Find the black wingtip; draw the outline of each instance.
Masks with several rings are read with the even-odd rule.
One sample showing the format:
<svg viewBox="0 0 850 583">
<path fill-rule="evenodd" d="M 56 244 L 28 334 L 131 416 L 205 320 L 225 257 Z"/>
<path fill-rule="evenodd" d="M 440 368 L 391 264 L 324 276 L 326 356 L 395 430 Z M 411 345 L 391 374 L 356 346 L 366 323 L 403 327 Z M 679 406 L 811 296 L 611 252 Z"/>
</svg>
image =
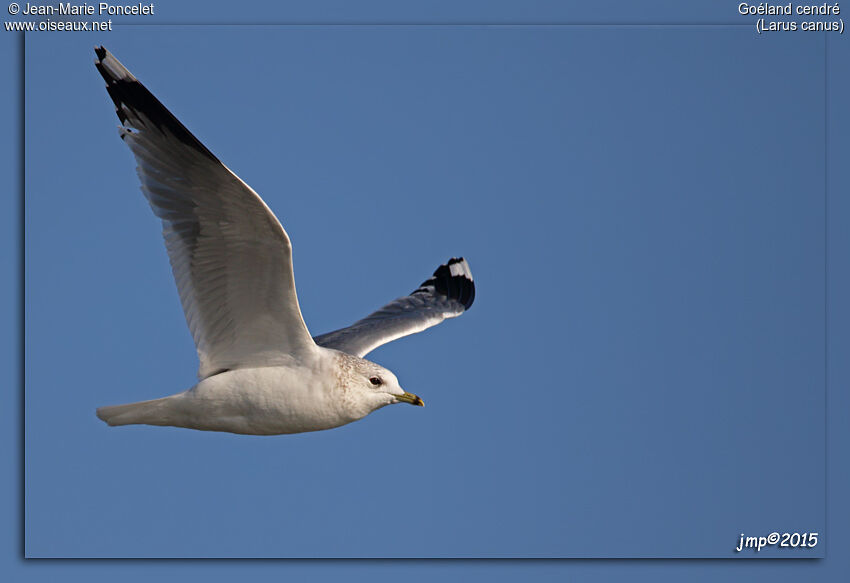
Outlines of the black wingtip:
<svg viewBox="0 0 850 583">
<path fill-rule="evenodd" d="M 463 305 L 465 309 L 469 309 L 473 304 L 475 297 L 475 286 L 472 274 L 468 264 L 463 257 L 453 257 L 446 263 L 438 267 L 430 278 L 424 282 L 420 286 L 414 293 L 428 287 L 433 287 L 437 293 L 441 294 L 457 301 Z"/>
<path fill-rule="evenodd" d="M 126 127 L 128 123 L 128 113 L 133 113 L 148 120 L 163 134 L 168 133 L 184 144 L 214 161 L 218 160 L 159 100 L 101 45 L 94 49 L 98 59 L 95 66 L 106 82 L 107 91 L 113 102 L 120 121 Z"/>
</svg>

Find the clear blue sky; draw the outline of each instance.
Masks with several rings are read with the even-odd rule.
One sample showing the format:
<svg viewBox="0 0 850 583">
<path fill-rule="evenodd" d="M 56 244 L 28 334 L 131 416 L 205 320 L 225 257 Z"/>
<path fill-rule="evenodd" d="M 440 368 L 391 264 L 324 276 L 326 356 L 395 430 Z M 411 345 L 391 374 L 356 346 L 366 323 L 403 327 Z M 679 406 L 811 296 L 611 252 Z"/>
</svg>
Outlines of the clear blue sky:
<svg viewBox="0 0 850 583">
<path fill-rule="evenodd" d="M 733 557 L 739 535 L 789 531 L 826 533 L 838 516 L 826 511 L 827 472 L 825 430 L 841 428 L 839 386 L 846 386 L 847 313 L 837 300 L 847 293 L 847 207 L 837 196 L 847 181 L 835 152 L 846 151 L 846 117 L 835 111 L 824 134 L 824 36 L 800 33 L 759 37 L 733 5 L 717 12 L 672 10 L 581 12 L 539 3 L 523 12 L 504 3 L 487 11 L 475 3 L 407 12 L 373 3 L 358 19 L 352 12 L 209 12 L 161 8 L 161 22 L 302 21 L 722 23 L 748 26 L 351 26 L 119 27 L 110 34 L 32 34 L 26 48 L 26 553 L 33 557 Z M 354 424 L 328 432 L 265 438 L 148 427 L 108 428 L 93 416 L 95 406 L 159 397 L 193 385 L 197 363 L 155 220 L 139 190 L 131 155 L 116 135 L 117 120 L 93 61 L 92 45 L 103 43 L 215 153 L 263 196 L 293 238 L 298 296 L 313 334 L 344 325 L 413 288 L 450 255 L 467 256 L 479 287 L 476 303 L 464 317 L 371 353 L 429 406 L 386 408 Z M 570 563 L 432 563 L 419 575 L 426 579 L 464 570 L 560 575 Z M 409 578 L 409 563 L 341 565 L 301 564 L 287 568 L 337 578 L 353 570 Z M 830 39 L 831 102 L 847 102 L 847 40 Z M 636 566 L 685 576 L 688 563 L 582 563 L 589 577 Z M 210 570 L 234 576 L 240 565 L 146 564 L 147 573 Z M 835 556 L 837 535 L 809 551 L 767 549 L 758 556 Z M 782 562 L 783 572 L 806 578 L 826 573 L 827 563 Z M 825 202 L 825 140 L 832 139 L 830 196 Z M 60 566 L 16 564 L 33 576 Z M 277 563 L 249 566 L 277 574 Z"/>
</svg>

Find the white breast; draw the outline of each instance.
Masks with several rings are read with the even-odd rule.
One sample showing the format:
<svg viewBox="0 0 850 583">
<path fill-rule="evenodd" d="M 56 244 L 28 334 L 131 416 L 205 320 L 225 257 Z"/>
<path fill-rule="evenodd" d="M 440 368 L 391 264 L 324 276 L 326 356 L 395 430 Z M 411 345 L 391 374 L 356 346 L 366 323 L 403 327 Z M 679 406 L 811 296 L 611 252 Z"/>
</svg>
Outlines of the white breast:
<svg viewBox="0 0 850 583">
<path fill-rule="evenodd" d="M 205 379 L 184 394 L 178 407 L 184 412 L 185 418 L 176 420 L 175 425 L 199 429 L 251 434 L 283 434 L 327 429 L 348 423 L 362 417 L 346 410 L 345 392 L 334 375 L 323 374 L 324 371 L 301 366 L 287 367 L 272 367 L 239 369 L 222 373 Z"/>
</svg>

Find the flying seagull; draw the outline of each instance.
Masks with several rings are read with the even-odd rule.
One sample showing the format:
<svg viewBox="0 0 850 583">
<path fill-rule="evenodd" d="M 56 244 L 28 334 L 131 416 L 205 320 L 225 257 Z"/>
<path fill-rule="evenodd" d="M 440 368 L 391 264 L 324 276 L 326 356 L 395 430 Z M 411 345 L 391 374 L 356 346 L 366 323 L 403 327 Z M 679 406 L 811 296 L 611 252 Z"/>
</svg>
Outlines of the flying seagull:
<svg viewBox="0 0 850 583">
<path fill-rule="evenodd" d="M 154 400 L 97 408 L 97 416 L 110 425 L 144 424 L 261 435 L 286 434 L 327 429 L 353 422 L 384 406 L 397 403 L 423 405 L 421 398 L 402 389 L 394 373 L 362 357 L 378 346 L 425 329 L 463 313 L 473 304 L 475 292 L 471 271 L 464 258 L 452 258 L 408 296 L 398 298 L 348 327 L 312 338 L 303 320 L 295 289 L 290 238 L 276 217 L 256 192 L 232 172 L 174 117 L 114 56 L 101 46 L 95 48 L 97 69 L 103 77 L 121 123 L 119 134 L 136 158 L 141 187 L 155 215 L 161 219 L 163 235 L 180 299 L 199 357 L 198 383 L 187 391 Z"/>
</svg>

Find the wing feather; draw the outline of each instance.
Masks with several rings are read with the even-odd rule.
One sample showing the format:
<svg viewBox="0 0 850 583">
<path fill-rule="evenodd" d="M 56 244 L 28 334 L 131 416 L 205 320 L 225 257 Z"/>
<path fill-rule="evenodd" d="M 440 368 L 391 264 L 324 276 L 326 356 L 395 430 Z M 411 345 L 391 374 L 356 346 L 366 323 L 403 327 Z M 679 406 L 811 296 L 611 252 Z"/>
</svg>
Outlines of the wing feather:
<svg viewBox="0 0 850 583">
<path fill-rule="evenodd" d="M 315 337 L 315 341 L 318 345 L 339 350 L 362 358 L 377 347 L 402 337 L 419 332 L 438 324 L 447 318 L 457 317 L 472 306 L 475 295 L 475 286 L 468 263 L 462 258 L 453 258 L 436 269 L 433 275 L 409 295 L 394 300 L 368 316 L 348 327 Z"/>
<path fill-rule="evenodd" d="M 157 217 L 162 221 L 163 235 L 185 315 L 199 354 L 200 364 L 198 376 L 202 379 L 222 370 L 282 363 L 301 351 L 315 347 L 300 312 L 294 281 L 290 239 L 278 220 L 258 195 L 223 164 L 193 135 L 105 48 L 95 48 L 97 58 L 96 67 L 104 78 L 122 124 L 120 134 L 135 156 L 143 191 Z"/>
</svg>

